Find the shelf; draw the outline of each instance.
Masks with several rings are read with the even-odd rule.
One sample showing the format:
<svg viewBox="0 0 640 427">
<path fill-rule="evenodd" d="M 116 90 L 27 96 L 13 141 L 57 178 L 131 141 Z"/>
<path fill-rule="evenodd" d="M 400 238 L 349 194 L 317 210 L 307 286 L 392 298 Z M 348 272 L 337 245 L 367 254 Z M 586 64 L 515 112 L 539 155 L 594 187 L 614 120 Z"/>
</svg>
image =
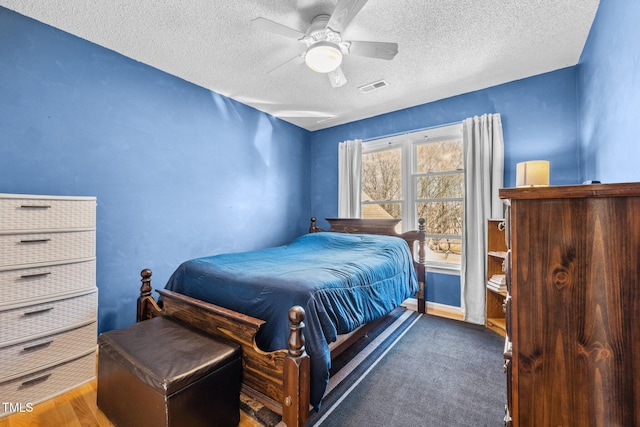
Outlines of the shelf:
<svg viewBox="0 0 640 427">
<path fill-rule="evenodd" d="M 488 255 L 500 258 L 505 259 L 507 255 L 507 252 L 505 251 L 488 251 Z"/>
<path fill-rule="evenodd" d="M 505 277 L 505 264 L 507 257 L 507 246 L 505 238 L 505 234 L 504 220 L 489 219 L 487 226 L 487 246 L 486 250 L 487 258 L 487 284 L 492 278 L 497 279 L 497 276 Z M 503 336 L 506 336 L 506 324 L 504 308 L 505 301 L 508 297 L 507 290 L 501 291 L 486 285 L 486 320 L 485 324 L 487 328 Z"/>
<path fill-rule="evenodd" d="M 487 286 L 487 290 L 493 293 L 502 296 L 500 297 L 506 298 L 508 294 L 507 293 L 506 291 L 496 291 L 496 290 L 491 288 Z"/>
<path fill-rule="evenodd" d="M 486 322 L 486 327 L 498 333 L 503 336 L 506 336 L 506 320 L 503 318 L 488 318 Z"/>
</svg>

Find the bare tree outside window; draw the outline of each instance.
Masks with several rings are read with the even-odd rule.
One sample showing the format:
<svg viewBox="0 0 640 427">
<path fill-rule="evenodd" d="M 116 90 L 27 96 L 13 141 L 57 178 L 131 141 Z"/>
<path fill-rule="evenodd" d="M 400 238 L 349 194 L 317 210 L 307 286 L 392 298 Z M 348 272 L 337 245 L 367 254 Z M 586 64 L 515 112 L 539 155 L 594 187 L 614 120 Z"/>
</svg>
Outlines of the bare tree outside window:
<svg viewBox="0 0 640 427">
<path fill-rule="evenodd" d="M 461 137 L 450 137 L 431 140 L 423 138 L 417 139 L 408 137 L 403 141 L 390 145 L 379 144 L 376 150 L 364 150 L 362 161 L 362 218 L 408 218 L 403 213 L 403 207 L 415 210 L 414 218 L 425 218 L 428 238 L 428 260 L 459 265 L 461 256 L 462 223 L 464 204 L 464 160 Z M 411 156 L 412 170 L 404 170 L 403 166 L 411 163 L 403 161 L 403 156 Z M 411 194 L 403 194 L 403 187 L 410 191 Z M 403 179 L 408 181 L 403 186 Z"/>
<path fill-rule="evenodd" d="M 430 249 L 437 254 L 440 260 L 459 263 L 461 252 L 461 244 L 463 209 L 464 184 L 463 164 L 464 160 L 461 139 L 422 143 L 416 146 L 416 193 L 418 216 L 426 219 L 427 233 L 431 235 L 428 244 Z"/>
<path fill-rule="evenodd" d="M 368 153 L 363 153 L 362 172 L 362 202 L 368 202 L 363 205 L 363 218 L 401 218 L 402 180 L 402 152 L 400 148 L 388 150 Z"/>
</svg>

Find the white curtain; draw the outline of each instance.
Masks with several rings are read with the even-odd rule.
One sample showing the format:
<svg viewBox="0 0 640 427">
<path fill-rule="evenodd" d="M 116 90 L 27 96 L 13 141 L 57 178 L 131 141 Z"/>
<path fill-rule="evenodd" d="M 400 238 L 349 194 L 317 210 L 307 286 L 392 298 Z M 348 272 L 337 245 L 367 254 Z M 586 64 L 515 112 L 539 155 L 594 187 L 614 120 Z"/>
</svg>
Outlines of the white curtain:
<svg viewBox="0 0 640 427">
<path fill-rule="evenodd" d="M 465 119 L 463 123 L 463 142 L 465 158 L 465 191 L 461 277 L 462 308 L 466 321 L 483 325 L 485 321 L 487 220 L 491 218 L 503 218 L 503 203 L 499 198 L 498 191 L 503 185 L 504 161 L 504 146 L 500 114 L 486 114 L 481 116 Z"/>
<path fill-rule="evenodd" d="M 338 218 L 360 218 L 361 214 L 361 181 L 362 159 L 362 140 L 349 140 L 339 144 L 338 198 Z"/>
</svg>

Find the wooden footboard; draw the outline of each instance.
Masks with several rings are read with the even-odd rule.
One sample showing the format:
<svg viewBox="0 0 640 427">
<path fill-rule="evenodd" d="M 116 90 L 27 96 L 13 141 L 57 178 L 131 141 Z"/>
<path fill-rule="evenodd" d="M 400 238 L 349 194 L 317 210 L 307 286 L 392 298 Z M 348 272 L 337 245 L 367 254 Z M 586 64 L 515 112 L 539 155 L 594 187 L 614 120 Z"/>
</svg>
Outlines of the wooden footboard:
<svg viewBox="0 0 640 427">
<path fill-rule="evenodd" d="M 152 288 L 150 282 L 151 272 L 148 268 L 141 272 L 142 280 L 141 294 L 138 300 L 138 308 L 137 317 L 139 321 L 162 315 L 172 316 L 194 327 L 220 337 L 232 340 L 242 346 L 243 371 L 242 388 L 243 392 L 273 411 L 282 415 L 284 423 L 290 427 L 304 426 L 309 415 L 310 395 L 310 363 L 304 347 L 303 327 L 304 309 L 298 306 L 293 307 L 289 310 L 290 330 L 288 349 L 269 352 L 261 351 L 256 344 L 255 336 L 265 321 L 168 290 L 156 290 L 162 297 L 163 306 L 161 309 L 151 295 Z"/>
</svg>

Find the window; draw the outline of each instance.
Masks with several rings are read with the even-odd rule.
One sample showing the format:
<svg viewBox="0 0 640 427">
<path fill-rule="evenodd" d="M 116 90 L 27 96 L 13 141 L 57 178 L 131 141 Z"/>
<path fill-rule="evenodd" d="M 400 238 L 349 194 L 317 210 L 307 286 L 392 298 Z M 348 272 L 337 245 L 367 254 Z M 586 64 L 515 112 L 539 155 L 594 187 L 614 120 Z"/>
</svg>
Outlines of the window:
<svg viewBox="0 0 640 427">
<path fill-rule="evenodd" d="M 431 270 L 460 269 L 464 199 L 464 162 L 461 123 L 443 127 L 365 142 L 363 146 L 362 173 L 362 218 L 398 218 L 402 220 L 398 232 L 416 228 L 420 217 L 426 219 L 427 245 L 427 260 Z"/>
</svg>

